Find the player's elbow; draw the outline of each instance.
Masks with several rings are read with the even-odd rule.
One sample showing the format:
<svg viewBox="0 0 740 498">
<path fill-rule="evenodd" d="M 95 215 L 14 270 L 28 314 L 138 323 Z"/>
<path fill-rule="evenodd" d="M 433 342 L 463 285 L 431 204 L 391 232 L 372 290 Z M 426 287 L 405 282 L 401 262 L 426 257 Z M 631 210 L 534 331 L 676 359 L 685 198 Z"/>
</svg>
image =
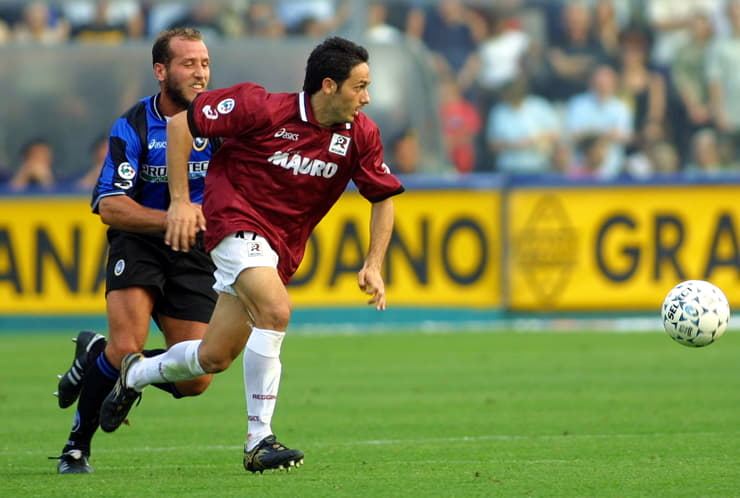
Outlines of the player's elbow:
<svg viewBox="0 0 740 498">
<path fill-rule="evenodd" d="M 110 226 L 114 224 L 115 218 L 115 211 L 105 204 L 101 203 L 99 207 L 99 214 L 101 221 L 105 224 Z"/>
</svg>

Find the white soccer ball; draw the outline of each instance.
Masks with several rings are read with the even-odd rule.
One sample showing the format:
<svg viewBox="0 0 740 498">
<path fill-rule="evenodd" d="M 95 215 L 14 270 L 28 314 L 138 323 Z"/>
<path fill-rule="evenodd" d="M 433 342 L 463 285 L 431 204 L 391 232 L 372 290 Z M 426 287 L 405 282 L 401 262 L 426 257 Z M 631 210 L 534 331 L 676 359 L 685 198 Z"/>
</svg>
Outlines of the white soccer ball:
<svg viewBox="0 0 740 498">
<path fill-rule="evenodd" d="M 677 284 L 667 295 L 662 305 L 661 314 L 664 327 L 670 337 L 681 344 L 691 347 L 701 347 L 711 344 L 724 334 L 727 328 L 730 315 L 729 303 L 724 293 L 716 286 L 706 281 L 698 280 L 689 280 Z"/>
</svg>

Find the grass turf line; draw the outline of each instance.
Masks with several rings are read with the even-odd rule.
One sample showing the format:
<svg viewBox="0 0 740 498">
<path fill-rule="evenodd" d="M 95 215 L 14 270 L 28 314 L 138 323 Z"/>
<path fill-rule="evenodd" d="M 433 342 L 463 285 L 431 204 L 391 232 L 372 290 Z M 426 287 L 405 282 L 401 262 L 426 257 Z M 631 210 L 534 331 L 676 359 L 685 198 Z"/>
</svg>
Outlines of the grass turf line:
<svg viewBox="0 0 740 498">
<path fill-rule="evenodd" d="M 0 472 L 5 496 L 244 496 L 457 496 L 739 496 L 740 478 L 736 470 L 740 457 L 740 381 L 737 372 L 740 335 L 731 332 L 709 347 L 694 350 L 674 343 L 662 332 L 639 334 L 605 333 L 388 333 L 361 335 L 289 335 L 283 347 L 284 374 L 273 426 L 281 442 L 306 452 L 306 465 L 289 473 L 248 474 L 241 468 L 241 445 L 245 434 L 244 405 L 240 360 L 218 377 L 203 396 L 175 401 L 156 389 L 148 389 L 140 406 L 131 410 L 130 423 L 113 434 L 97 433 L 91 463 L 97 472 L 86 476 L 59 476 L 48 457 L 60 454 L 74 411 L 59 409 L 51 393 L 56 387 L 56 374 L 67 368 L 73 351 L 74 332 L 4 336 L 0 389 Z"/>
</svg>

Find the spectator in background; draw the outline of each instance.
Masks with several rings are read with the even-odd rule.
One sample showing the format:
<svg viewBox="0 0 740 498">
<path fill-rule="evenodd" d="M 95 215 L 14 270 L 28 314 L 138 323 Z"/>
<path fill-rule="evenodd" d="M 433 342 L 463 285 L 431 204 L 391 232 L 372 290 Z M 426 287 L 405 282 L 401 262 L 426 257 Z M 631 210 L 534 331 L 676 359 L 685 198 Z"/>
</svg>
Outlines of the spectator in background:
<svg viewBox="0 0 740 498">
<path fill-rule="evenodd" d="M 541 97 L 530 94 L 526 78 L 521 76 L 506 85 L 502 91 L 502 101 L 495 105 L 489 114 L 486 132 L 487 142 L 495 158 L 496 171 L 512 174 L 522 174 L 543 173 L 551 171 L 551 158 L 553 147 L 559 137 L 559 122 L 556 114 L 550 103 Z"/>
<path fill-rule="evenodd" d="M 290 35 L 304 35 L 308 33 L 312 36 L 319 36 L 337 29 L 344 23 L 348 14 L 348 6 L 345 0 L 277 0 L 275 6 L 278 18 L 286 29 L 286 33 Z"/>
<path fill-rule="evenodd" d="M 617 17 L 617 12 L 614 4 L 614 0 L 597 0 L 594 9 L 594 32 L 602 48 L 609 57 L 614 58 L 617 56 L 619 49 L 619 36 L 622 30 L 622 27 Z"/>
<path fill-rule="evenodd" d="M 91 165 L 85 174 L 74 183 L 74 187 L 81 190 L 87 190 L 91 191 L 97 183 L 99 175 L 108 152 L 108 137 L 102 134 L 92 142 L 89 150 Z"/>
<path fill-rule="evenodd" d="M 678 173 L 681 169 L 680 157 L 676 148 L 669 140 L 657 140 L 650 145 L 648 149 L 648 156 L 650 160 L 654 174 L 661 175 L 670 175 Z"/>
<path fill-rule="evenodd" d="M 64 2 L 61 6 L 65 18 L 70 20 L 72 27 L 73 38 L 83 42 L 95 44 L 119 44 L 128 39 L 135 39 L 143 37 L 145 33 L 145 20 L 139 2 L 131 0 L 97 0 L 93 1 L 80 1 Z"/>
<path fill-rule="evenodd" d="M 619 80 L 618 95 L 630 106 L 634 133 L 632 142 L 628 148 L 628 153 L 638 148 L 640 142 L 650 143 L 666 136 L 665 121 L 667 102 L 667 94 L 665 78 L 662 73 L 648 66 L 648 62 L 650 50 L 649 39 L 645 32 L 637 29 L 629 29 L 621 32 L 619 43 L 620 48 L 619 53 Z"/>
<path fill-rule="evenodd" d="M 618 80 L 616 72 L 610 65 L 601 65 L 596 67 L 591 76 L 589 90 L 570 99 L 567 104 L 566 110 L 565 127 L 574 143 L 580 143 L 583 138 L 589 135 L 598 135 L 608 143 L 606 157 L 597 174 L 603 178 L 614 178 L 622 172 L 625 158 L 625 145 L 631 141 L 633 133 L 633 118 L 629 108 L 616 94 Z"/>
<path fill-rule="evenodd" d="M 411 128 L 406 128 L 397 136 L 391 142 L 392 165 L 393 171 L 399 174 L 412 174 L 417 172 L 420 164 L 420 150 L 418 136 L 415 130 Z"/>
<path fill-rule="evenodd" d="M 184 14 L 170 23 L 168 29 L 183 27 L 189 27 L 194 28 L 201 32 L 203 37 L 206 42 L 223 38 L 225 34 L 225 30 L 220 16 L 224 6 L 222 2 L 216 1 L 207 1 L 202 0 L 193 4 L 186 10 Z"/>
<path fill-rule="evenodd" d="M 730 140 L 735 154 L 740 148 L 740 73 L 738 69 L 740 65 L 740 0 L 727 0 L 727 16 L 732 28 L 732 34 L 727 38 L 714 39 L 707 52 L 706 70 L 709 87 L 711 107 L 714 122 L 719 131 L 726 135 Z"/>
<path fill-rule="evenodd" d="M 442 134 L 445 144 L 445 150 L 449 161 L 454 165 L 457 172 L 464 174 L 472 172 L 476 164 L 476 139 L 481 129 L 482 121 L 481 115 L 477 107 L 465 99 L 451 74 L 442 79 L 440 86 L 440 117 Z"/>
<path fill-rule="evenodd" d="M 554 143 L 551 154 L 551 168 L 553 172 L 567 177 L 571 177 L 575 176 L 574 169 L 576 165 L 574 155 L 573 147 L 569 140 L 562 138 Z"/>
<path fill-rule="evenodd" d="M 567 171 L 566 176 L 572 179 L 590 179 L 601 180 L 605 178 L 604 173 L 607 167 L 608 154 L 610 143 L 605 135 L 596 133 L 591 133 L 581 136 L 576 144 L 574 152 L 574 160 L 571 169 Z"/>
<path fill-rule="evenodd" d="M 432 54 L 432 63 L 440 75 L 450 71 L 457 78 L 477 49 L 478 41 L 475 34 L 476 30 L 472 24 L 476 18 L 473 12 L 467 8 L 461 0 L 441 0 L 436 6 L 425 9 L 415 8 L 409 15 L 411 27 L 408 33 L 412 38 L 420 39 Z"/>
<path fill-rule="evenodd" d="M 21 148 L 21 157 L 20 166 L 16 173 L 10 179 L 8 184 L 11 190 L 20 191 L 35 187 L 39 187 L 43 189 L 50 189 L 56 184 L 53 171 L 53 150 L 49 141 L 43 137 L 39 137 L 31 140 Z"/>
<path fill-rule="evenodd" d="M 145 11 L 146 31 L 149 37 L 156 37 L 159 32 L 163 31 L 177 19 L 186 15 L 191 3 L 184 2 L 166 1 L 159 1 L 153 3 L 147 7 Z"/>
<path fill-rule="evenodd" d="M 662 139 L 648 141 L 643 141 L 642 146 L 627 158 L 625 165 L 626 172 L 632 177 L 639 179 L 646 179 L 658 175 L 667 175 L 677 173 L 681 168 L 681 163 L 679 155 L 676 148 L 668 140 Z"/>
<path fill-rule="evenodd" d="M 109 21 L 109 16 L 110 2 L 104 1 L 95 4 L 96 7 L 94 16 L 90 21 L 75 28 L 72 32 L 72 39 L 80 43 L 84 43 L 98 45 L 119 45 L 125 42 L 128 38 L 128 33 L 127 26 L 123 23 Z"/>
<path fill-rule="evenodd" d="M 476 52 L 472 54 L 464 70 L 460 76 L 461 87 L 465 89 L 470 85 L 470 80 L 475 80 L 475 98 L 480 111 L 486 116 L 499 97 L 502 88 L 517 77 L 521 73 L 529 46 L 529 36 L 520 29 L 514 17 L 510 12 L 503 10 L 491 10 L 487 16 L 489 23 L 489 35 L 481 43 Z"/>
<path fill-rule="evenodd" d="M 690 159 L 685 169 L 690 175 L 709 176 L 717 176 L 728 170 L 730 165 L 725 162 L 722 156 L 719 138 L 716 132 L 710 128 L 705 128 L 696 132 L 691 139 L 690 144 Z"/>
<path fill-rule="evenodd" d="M 66 42 L 69 36 L 69 23 L 63 18 L 56 16 L 49 4 L 42 2 L 33 2 L 28 4 L 23 8 L 22 15 L 22 19 L 14 25 L 12 32 L 12 39 L 16 42 L 27 44 L 56 45 Z"/>
<path fill-rule="evenodd" d="M 692 17 L 690 23 L 690 38 L 679 47 L 670 67 L 670 74 L 677 98 L 676 104 L 672 110 L 674 129 L 673 137 L 675 137 L 679 152 L 683 158 L 687 158 L 689 154 L 689 143 L 692 135 L 699 129 L 712 125 L 712 117 L 709 99 L 708 81 L 705 69 L 708 48 L 713 36 L 713 26 L 708 14 L 702 11 L 696 11 Z"/>
<path fill-rule="evenodd" d="M 4 19 L 0 19 L 0 45 L 7 43 L 11 38 L 11 31 L 7 23 Z"/>
<path fill-rule="evenodd" d="M 563 6 L 562 13 L 563 31 L 561 36 L 552 40 L 546 58 L 550 73 L 546 87 L 546 98 L 557 101 L 566 101 L 573 96 L 586 90 L 588 78 L 596 66 L 609 61 L 609 56 L 593 33 L 593 15 L 588 5 L 581 0 L 570 0 Z"/>
<path fill-rule="evenodd" d="M 397 43 L 402 42 L 405 37 L 405 33 L 395 26 L 388 23 L 388 9 L 384 2 L 375 0 L 368 4 L 367 9 L 367 24 L 366 35 L 368 39 L 376 43 Z"/>
<path fill-rule="evenodd" d="M 244 18 L 244 33 L 248 36 L 272 38 L 279 38 L 285 35 L 285 27 L 277 16 L 275 9 L 271 1 L 258 1 L 251 2 L 247 8 Z"/>
<path fill-rule="evenodd" d="M 648 25 L 654 37 L 651 56 L 653 62 L 663 67 L 669 67 L 676 55 L 680 53 L 679 47 L 684 46 L 689 37 L 689 27 L 693 16 L 699 11 L 705 12 L 713 21 L 720 13 L 722 3 L 726 0 L 646 0 L 644 5 Z"/>
</svg>

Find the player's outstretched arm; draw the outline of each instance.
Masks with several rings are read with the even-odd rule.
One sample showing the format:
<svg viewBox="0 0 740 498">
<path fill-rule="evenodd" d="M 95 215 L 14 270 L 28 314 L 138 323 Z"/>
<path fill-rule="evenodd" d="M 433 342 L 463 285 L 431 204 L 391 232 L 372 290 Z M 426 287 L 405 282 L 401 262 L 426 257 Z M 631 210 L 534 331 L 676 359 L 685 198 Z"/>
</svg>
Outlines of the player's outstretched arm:
<svg viewBox="0 0 740 498">
<path fill-rule="evenodd" d="M 358 275 L 358 284 L 361 290 L 372 297 L 367 304 L 373 304 L 377 310 L 386 310 L 386 300 L 384 282 L 381 274 L 382 264 L 389 244 L 394 222 L 394 209 L 393 202 L 391 198 L 372 204 L 370 227 L 370 243 L 367 256 L 363 266 Z"/>
<path fill-rule="evenodd" d="M 187 119 L 187 112 L 183 111 L 173 116 L 167 124 L 167 156 L 168 178 L 170 197 L 170 205 L 167 212 L 167 228 L 165 236 L 165 243 L 171 246 L 173 250 L 181 250 L 187 252 L 195 242 L 196 235 L 199 230 L 205 230 L 205 220 L 199 207 L 191 203 L 188 179 L 188 164 L 193 138 L 189 130 Z"/>
</svg>

